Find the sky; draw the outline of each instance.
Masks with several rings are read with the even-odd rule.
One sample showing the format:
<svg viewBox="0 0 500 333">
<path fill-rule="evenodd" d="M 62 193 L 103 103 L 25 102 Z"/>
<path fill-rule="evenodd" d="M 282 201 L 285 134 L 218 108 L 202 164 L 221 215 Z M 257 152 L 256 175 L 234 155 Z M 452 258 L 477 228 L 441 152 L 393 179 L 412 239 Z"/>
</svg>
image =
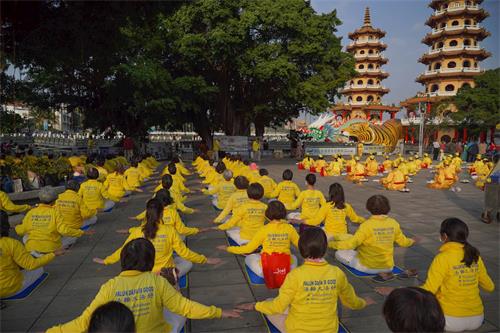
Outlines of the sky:
<svg viewBox="0 0 500 333">
<path fill-rule="evenodd" d="M 381 83 L 392 91 L 383 97 L 383 103 L 397 105 L 401 101 L 413 96 L 419 91 L 423 91 L 423 86 L 415 81 L 416 77 L 425 70 L 425 66 L 417 62 L 419 58 L 429 47 L 421 43 L 421 39 L 430 31 L 430 27 L 425 25 L 426 20 L 434 11 L 427 5 L 431 2 L 427 0 L 312 0 L 311 5 L 319 13 L 326 13 L 336 9 L 338 18 L 344 23 L 338 27 L 337 36 L 342 36 L 342 43 L 343 47 L 350 42 L 346 34 L 362 26 L 365 7 L 370 7 L 372 26 L 386 31 L 386 35 L 383 40 L 388 46 L 384 54 L 390 61 L 382 68 L 391 75 Z M 499 58 L 499 49 L 500 33 L 499 18 L 500 0 L 486 0 L 480 5 L 491 15 L 481 23 L 492 35 L 479 44 L 493 55 L 479 65 L 485 69 L 490 69 L 500 67 Z"/>
</svg>

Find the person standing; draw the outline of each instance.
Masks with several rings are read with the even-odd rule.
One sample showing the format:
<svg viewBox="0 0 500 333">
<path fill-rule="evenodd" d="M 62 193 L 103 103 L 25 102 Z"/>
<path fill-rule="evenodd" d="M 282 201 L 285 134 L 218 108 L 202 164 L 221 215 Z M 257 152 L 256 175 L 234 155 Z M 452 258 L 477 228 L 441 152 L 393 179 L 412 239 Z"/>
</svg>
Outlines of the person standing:
<svg viewBox="0 0 500 333">
<path fill-rule="evenodd" d="M 219 160 L 220 143 L 218 139 L 214 138 L 213 141 L 213 151 L 214 155 L 213 157 L 214 161 L 218 162 Z"/>
<path fill-rule="evenodd" d="M 132 138 L 130 137 L 125 137 L 123 140 L 123 146 L 124 154 L 125 158 L 129 161 L 131 161 L 133 154 L 134 146 L 134 142 Z"/>
<path fill-rule="evenodd" d="M 433 160 L 437 160 L 439 155 L 440 149 L 440 143 L 439 143 L 436 138 L 433 143 Z"/>
<path fill-rule="evenodd" d="M 256 138 L 252 143 L 252 160 L 256 161 L 260 161 L 260 151 L 261 147 L 260 143 L 259 138 Z"/>
<path fill-rule="evenodd" d="M 474 162 L 478 153 L 479 153 L 479 147 L 476 141 L 471 141 L 470 144 L 468 151 L 468 162 Z"/>
<path fill-rule="evenodd" d="M 478 146 L 479 154 L 484 155 L 486 154 L 487 149 L 487 145 L 485 141 L 482 141 Z"/>
</svg>

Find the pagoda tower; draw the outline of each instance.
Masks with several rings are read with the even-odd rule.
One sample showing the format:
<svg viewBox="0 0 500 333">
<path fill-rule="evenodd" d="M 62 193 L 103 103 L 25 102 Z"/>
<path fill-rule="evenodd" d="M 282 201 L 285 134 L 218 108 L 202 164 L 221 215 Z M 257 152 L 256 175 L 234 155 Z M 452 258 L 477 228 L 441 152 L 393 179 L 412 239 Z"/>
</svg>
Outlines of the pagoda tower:
<svg viewBox="0 0 500 333">
<path fill-rule="evenodd" d="M 478 5 L 484 0 L 432 0 L 429 5 L 434 11 L 425 23 L 433 29 L 421 41 L 429 46 L 429 50 L 418 60 L 427 66 L 427 70 L 415 79 L 425 86 L 425 92 L 428 97 L 442 97 L 455 96 L 458 90 L 464 86 L 474 86 L 474 77 L 482 73 L 479 63 L 491 55 L 478 44 L 491 34 L 479 25 L 489 14 Z"/>
<path fill-rule="evenodd" d="M 347 82 L 346 86 L 340 91 L 347 101 L 347 104 L 338 104 L 332 108 L 333 113 L 341 114 L 345 120 L 348 114 L 350 118 L 357 118 L 370 119 L 375 118 L 382 120 L 383 112 L 391 112 L 391 119 L 400 108 L 388 106 L 382 104 L 382 97 L 390 91 L 380 83 L 390 75 L 380 68 L 389 61 L 381 54 L 388 46 L 380 40 L 386 35 L 386 31 L 372 27 L 369 8 L 365 9 L 363 26 L 348 34 L 348 36 L 352 41 L 345 49 L 354 56 L 356 62 L 355 67 L 357 73 L 356 77 Z"/>
</svg>

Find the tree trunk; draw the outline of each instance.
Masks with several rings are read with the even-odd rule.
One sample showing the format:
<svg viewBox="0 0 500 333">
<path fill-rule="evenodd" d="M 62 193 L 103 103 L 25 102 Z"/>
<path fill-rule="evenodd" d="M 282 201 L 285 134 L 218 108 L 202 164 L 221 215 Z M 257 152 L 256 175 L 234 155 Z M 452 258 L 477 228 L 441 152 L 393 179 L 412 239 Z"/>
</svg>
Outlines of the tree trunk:
<svg viewBox="0 0 500 333">
<path fill-rule="evenodd" d="M 213 136 L 210 130 L 210 123 L 206 115 L 200 112 L 196 112 L 193 118 L 193 125 L 195 129 L 195 130 L 202 139 L 207 145 L 209 149 L 212 149 L 213 137 Z"/>
<path fill-rule="evenodd" d="M 258 137 L 263 137 L 264 135 L 265 129 L 265 125 L 263 121 L 259 119 L 257 119 L 254 121 L 255 129 L 255 135 Z"/>
</svg>

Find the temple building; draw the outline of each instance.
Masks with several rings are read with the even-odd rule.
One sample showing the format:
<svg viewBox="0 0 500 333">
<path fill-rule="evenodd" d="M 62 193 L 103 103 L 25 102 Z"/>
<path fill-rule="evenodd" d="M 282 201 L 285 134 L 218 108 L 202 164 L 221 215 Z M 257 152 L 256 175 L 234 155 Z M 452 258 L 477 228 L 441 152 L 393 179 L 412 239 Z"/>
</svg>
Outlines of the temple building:
<svg viewBox="0 0 500 333">
<path fill-rule="evenodd" d="M 479 6 L 484 0 L 431 0 L 428 6 L 434 10 L 433 14 L 427 19 L 426 23 L 432 30 L 424 36 L 421 42 L 429 46 L 428 51 L 422 55 L 418 61 L 426 65 L 426 70 L 415 80 L 425 86 L 425 91 L 417 94 L 417 96 L 406 100 L 400 104 L 412 113 L 418 104 L 423 105 L 422 110 L 430 110 L 433 104 L 447 98 L 455 96 L 460 88 L 466 86 L 475 86 L 474 77 L 483 73 L 479 62 L 489 57 L 490 53 L 480 46 L 480 42 L 491 34 L 479 25 L 489 14 Z M 447 131 L 440 131 L 440 137 L 447 134 L 447 138 L 452 137 L 466 141 L 467 137 L 466 130 L 460 134 L 455 128 Z M 450 105 L 447 111 L 455 111 L 455 105 Z"/>
<path fill-rule="evenodd" d="M 340 103 L 334 106 L 331 110 L 336 114 L 341 115 L 343 119 L 361 118 L 366 119 L 375 119 L 382 120 L 383 112 L 389 112 L 392 119 L 399 110 L 399 107 L 388 106 L 382 104 L 382 97 L 390 91 L 382 85 L 382 81 L 390 75 L 381 67 L 389 61 L 384 57 L 382 53 L 388 46 L 380 40 L 386 35 L 385 31 L 372 27 L 369 8 L 367 7 L 365 11 L 363 26 L 348 35 L 352 41 L 345 49 L 354 56 L 356 63 L 355 68 L 357 72 L 356 77 L 347 82 L 346 86 L 340 91 L 346 100 L 346 103 Z"/>
</svg>

